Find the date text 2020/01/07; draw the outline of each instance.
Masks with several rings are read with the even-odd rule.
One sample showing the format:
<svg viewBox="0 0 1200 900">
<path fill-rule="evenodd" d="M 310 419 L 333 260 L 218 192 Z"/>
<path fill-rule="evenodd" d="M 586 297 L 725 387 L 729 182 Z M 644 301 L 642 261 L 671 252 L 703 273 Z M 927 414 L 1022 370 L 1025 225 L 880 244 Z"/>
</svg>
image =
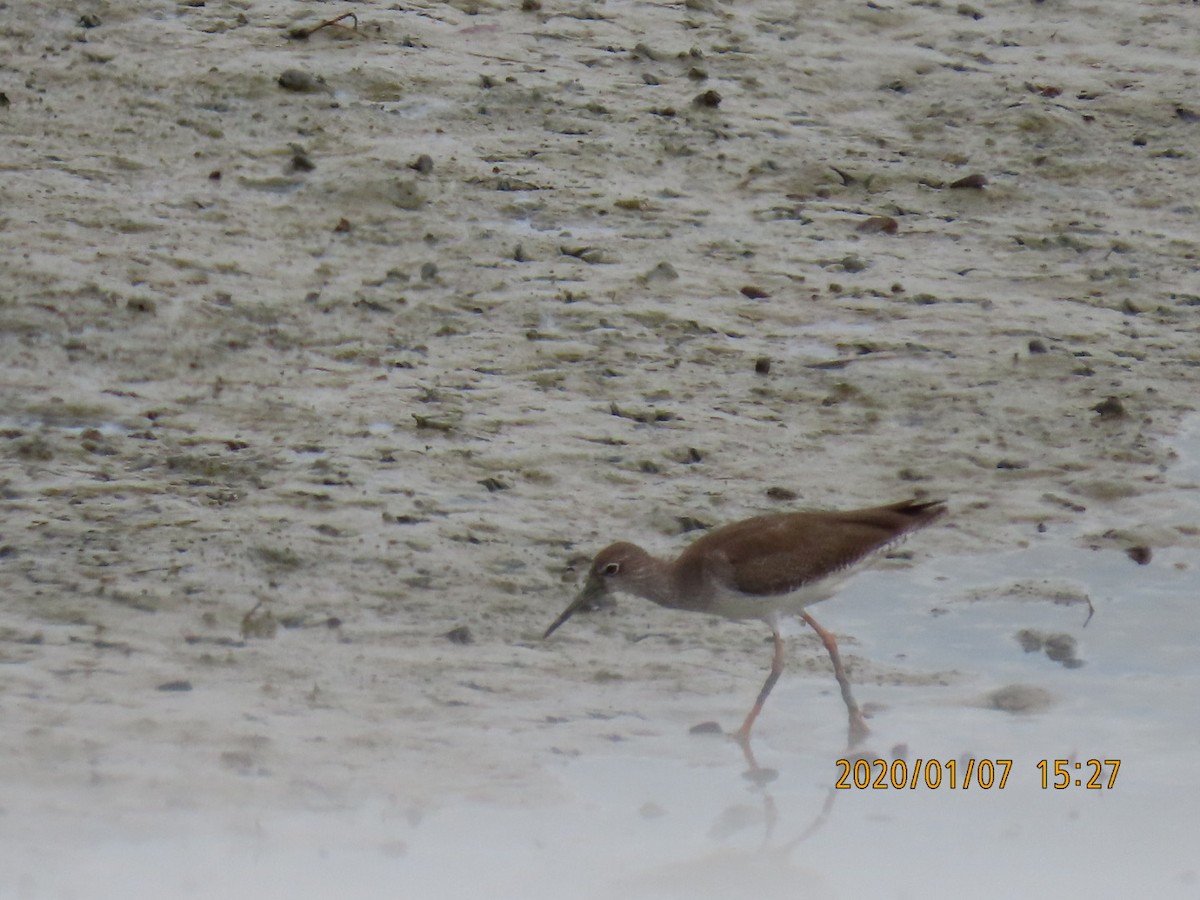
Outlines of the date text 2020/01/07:
<svg viewBox="0 0 1200 900">
<path fill-rule="evenodd" d="M 1013 759 L 978 759 L 916 760 L 844 759 L 835 760 L 840 773 L 834 786 L 839 789 L 936 789 L 943 788 L 964 790 L 974 788 L 985 790 L 1006 788 L 1013 765 Z M 1099 790 L 1114 789 L 1120 765 L 1120 759 L 1090 759 L 1081 762 L 1071 759 L 1042 759 L 1036 763 L 1041 788 L 1061 790 L 1072 787 Z"/>
</svg>

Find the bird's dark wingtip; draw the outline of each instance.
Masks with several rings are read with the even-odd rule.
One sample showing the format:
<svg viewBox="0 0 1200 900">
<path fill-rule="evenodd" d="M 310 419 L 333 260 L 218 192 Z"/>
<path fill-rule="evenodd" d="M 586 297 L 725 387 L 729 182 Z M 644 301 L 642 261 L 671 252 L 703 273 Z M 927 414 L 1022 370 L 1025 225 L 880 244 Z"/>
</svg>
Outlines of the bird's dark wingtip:
<svg viewBox="0 0 1200 900">
<path fill-rule="evenodd" d="M 948 510 L 946 499 L 939 499 L 926 501 L 914 499 L 898 505 L 896 511 L 913 520 L 914 525 L 921 526 L 928 524 L 945 514 Z"/>
</svg>

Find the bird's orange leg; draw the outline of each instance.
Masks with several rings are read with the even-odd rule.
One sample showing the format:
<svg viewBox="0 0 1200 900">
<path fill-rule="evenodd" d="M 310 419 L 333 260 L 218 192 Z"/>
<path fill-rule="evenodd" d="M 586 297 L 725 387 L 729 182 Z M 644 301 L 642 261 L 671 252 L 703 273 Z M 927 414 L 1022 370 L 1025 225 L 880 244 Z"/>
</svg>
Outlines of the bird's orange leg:
<svg viewBox="0 0 1200 900">
<path fill-rule="evenodd" d="M 762 687 L 754 705 L 741 726 L 734 736 L 744 746 L 748 745 L 751 729 L 773 687 L 778 680 L 783 670 L 784 662 L 784 642 L 777 627 L 773 627 L 772 631 L 774 642 L 774 654 L 769 674 Z"/>
<path fill-rule="evenodd" d="M 852 694 L 850 683 L 841 661 L 836 638 L 822 627 L 806 612 L 802 612 L 802 618 L 820 638 L 831 660 L 835 674 L 849 718 L 848 745 L 853 748 L 864 739 L 870 732 L 863 718 L 861 711 Z"/>
</svg>

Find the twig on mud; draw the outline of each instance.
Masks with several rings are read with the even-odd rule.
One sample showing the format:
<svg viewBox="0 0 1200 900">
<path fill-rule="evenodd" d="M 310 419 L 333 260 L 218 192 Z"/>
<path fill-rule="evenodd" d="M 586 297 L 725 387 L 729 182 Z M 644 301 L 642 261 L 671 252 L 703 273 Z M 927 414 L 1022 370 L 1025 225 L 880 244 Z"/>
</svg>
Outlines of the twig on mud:
<svg viewBox="0 0 1200 900">
<path fill-rule="evenodd" d="M 349 18 L 353 20 L 353 31 L 358 32 L 358 22 L 356 14 L 352 12 L 348 12 L 322 22 L 310 28 L 294 28 L 288 31 L 288 38 L 295 40 L 305 40 L 318 30 L 335 25 L 345 19 Z"/>
</svg>

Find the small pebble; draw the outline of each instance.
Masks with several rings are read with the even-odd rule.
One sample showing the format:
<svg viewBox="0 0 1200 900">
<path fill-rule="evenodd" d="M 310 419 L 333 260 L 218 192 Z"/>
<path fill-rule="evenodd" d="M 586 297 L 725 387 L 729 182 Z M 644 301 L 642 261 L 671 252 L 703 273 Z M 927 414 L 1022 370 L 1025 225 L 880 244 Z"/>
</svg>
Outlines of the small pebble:
<svg viewBox="0 0 1200 900">
<path fill-rule="evenodd" d="M 1127 414 L 1124 406 L 1121 400 L 1116 397 L 1110 397 L 1100 403 L 1092 407 L 1092 410 L 1097 413 L 1102 420 L 1114 420 L 1124 418 Z"/>
<path fill-rule="evenodd" d="M 588 264 L 605 264 L 613 262 L 613 257 L 607 252 L 601 248 L 588 247 L 583 249 L 576 257 Z"/>
<path fill-rule="evenodd" d="M 1023 629 L 1016 634 L 1016 639 L 1025 653 L 1036 652 L 1041 650 L 1045 642 L 1044 638 L 1041 632 L 1033 629 Z"/>
<path fill-rule="evenodd" d="M 280 87 L 286 90 L 303 93 L 312 93 L 330 90 L 323 79 L 297 69 L 287 69 L 279 75 L 277 82 Z"/>
<path fill-rule="evenodd" d="M 1053 661 L 1062 662 L 1075 659 L 1077 643 L 1074 637 L 1068 634 L 1055 634 L 1047 637 L 1044 646 L 1046 656 Z"/>
<path fill-rule="evenodd" d="M 761 375 L 769 375 L 771 368 L 771 361 L 769 357 L 762 356 L 755 361 L 755 373 Z"/>
<path fill-rule="evenodd" d="M 708 90 L 696 96 L 693 100 L 693 105 L 699 107 L 716 109 L 719 106 L 723 99 L 717 91 L 713 90 Z"/>
<path fill-rule="evenodd" d="M 861 233 L 882 233 L 892 235 L 897 233 L 898 229 L 898 223 L 894 218 L 887 216 L 873 216 L 857 224 L 856 230 Z"/>
<path fill-rule="evenodd" d="M 1002 470 L 1022 470 L 1028 468 L 1029 464 L 1027 461 L 1021 460 L 1002 459 L 996 463 L 996 468 Z"/>
<path fill-rule="evenodd" d="M 972 174 L 953 182 L 948 186 L 952 189 L 983 189 L 988 183 L 988 179 L 983 174 Z"/>
<path fill-rule="evenodd" d="M 644 280 L 648 282 L 663 281 L 673 281 L 679 278 L 678 272 L 670 263 L 664 261 L 657 264 L 644 276 Z"/>
<path fill-rule="evenodd" d="M 634 48 L 632 52 L 634 56 L 647 59 L 654 61 L 661 61 L 668 57 L 664 54 L 662 54 L 650 48 L 644 43 L 639 42 Z"/>
<path fill-rule="evenodd" d="M 311 172 L 316 168 L 314 163 L 309 156 L 306 150 L 299 145 L 291 144 L 292 156 L 290 162 L 290 170 L 296 172 Z"/>
<path fill-rule="evenodd" d="M 997 710 L 1013 713 L 1041 711 L 1051 705 L 1051 695 L 1044 689 L 1033 686 L 1014 684 L 993 691 L 987 697 L 988 705 Z"/>
<path fill-rule="evenodd" d="M 466 645 L 474 643 L 474 639 L 468 627 L 464 625 L 454 628 L 442 635 L 452 643 L 460 645 Z"/>
<path fill-rule="evenodd" d="M 1152 552 L 1150 547 L 1146 546 L 1135 546 L 1126 549 L 1125 553 L 1132 560 L 1139 565 L 1146 565 L 1150 563 L 1152 558 Z"/>
<path fill-rule="evenodd" d="M 158 685 L 157 690 L 165 692 L 188 692 L 193 689 L 192 684 L 186 680 L 173 680 Z"/>
</svg>

